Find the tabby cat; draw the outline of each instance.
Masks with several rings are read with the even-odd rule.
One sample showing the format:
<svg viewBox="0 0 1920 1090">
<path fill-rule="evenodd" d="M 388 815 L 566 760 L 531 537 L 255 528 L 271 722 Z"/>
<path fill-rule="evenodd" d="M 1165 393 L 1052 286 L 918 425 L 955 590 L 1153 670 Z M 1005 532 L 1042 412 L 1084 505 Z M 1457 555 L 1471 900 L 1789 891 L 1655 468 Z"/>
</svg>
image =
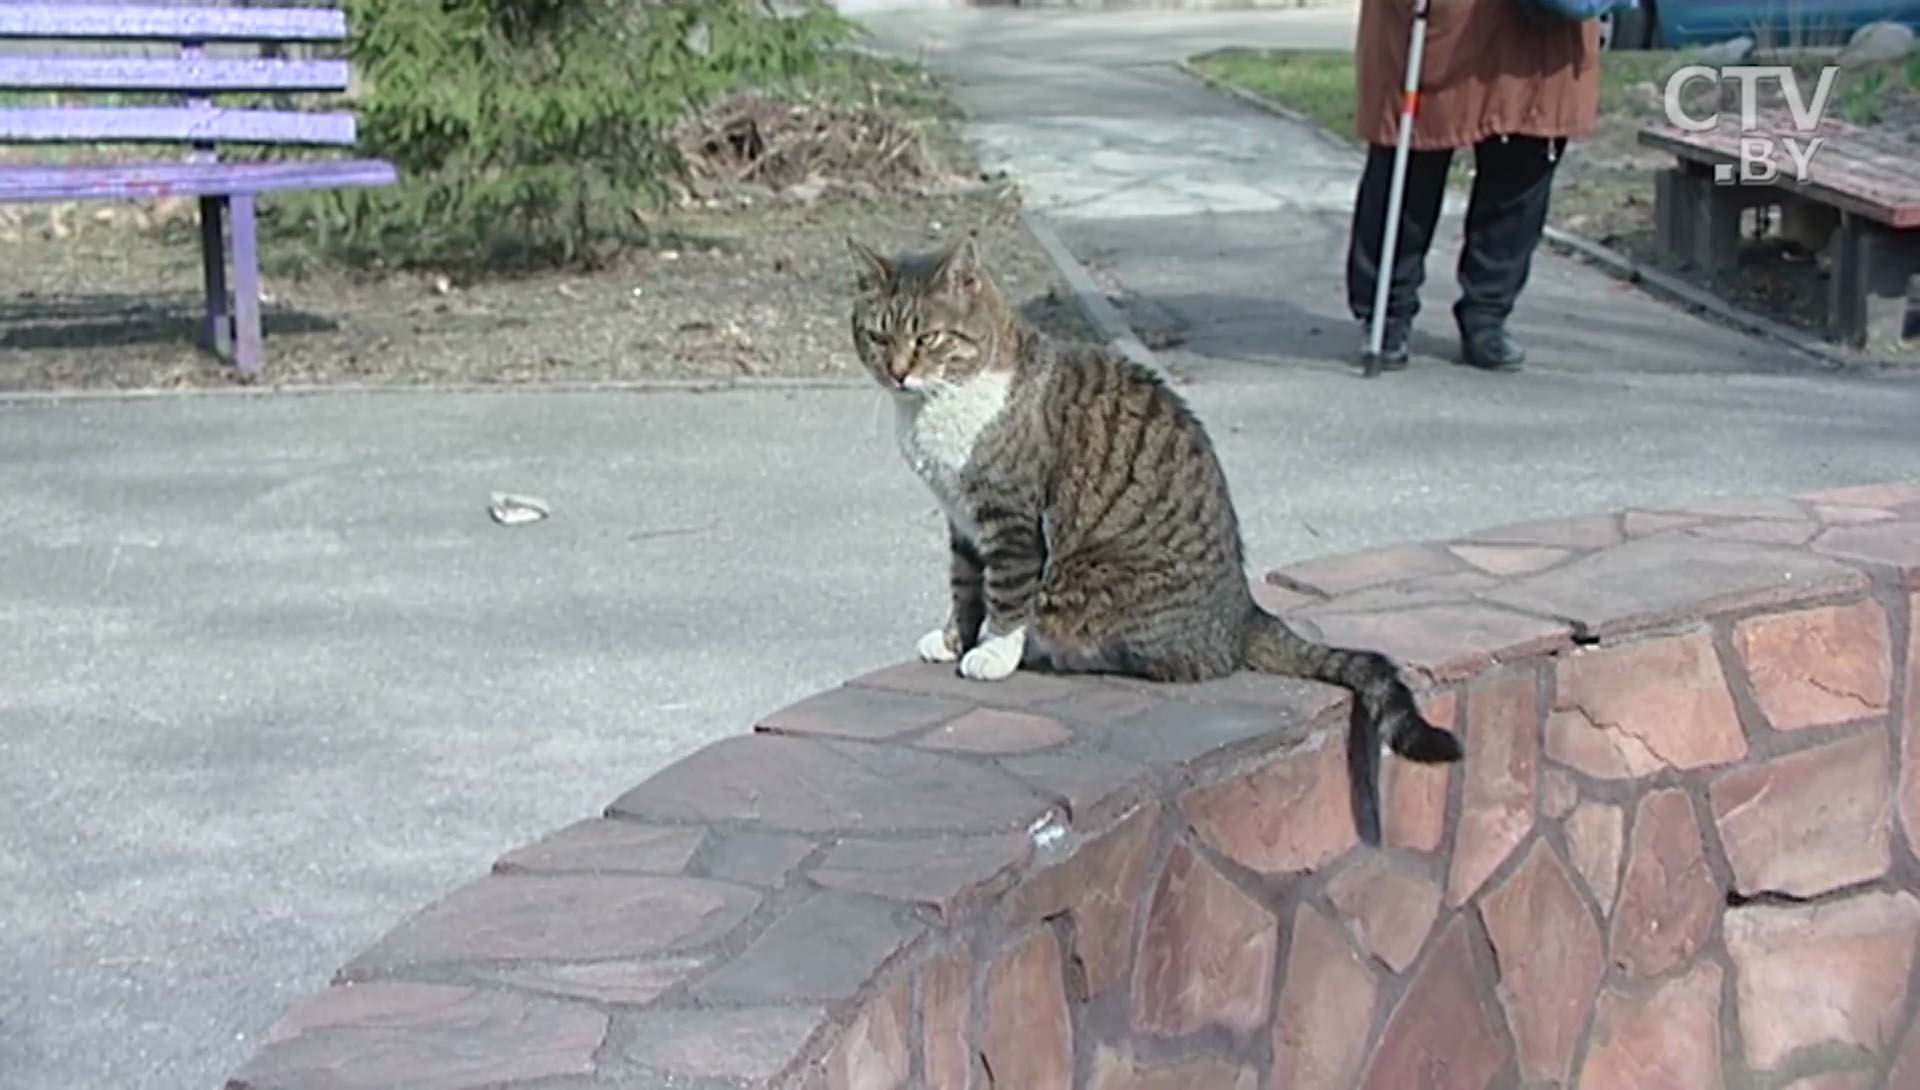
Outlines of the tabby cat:
<svg viewBox="0 0 1920 1090">
<path fill-rule="evenodd" d="M 850 323 L 859 358 L 894 399 L 900 451 L 946 512 L 950 550 L 951 611 L 944 626 L 923 636 L 916 651 L 925 662 L 956 662 L 959 675 L 985 681 L 1003 679 L 1020 667 L 1061 672 L 1108 672 L 1170 683 L 1218 678 L 1244 667 L 1338 684 L 1355 692 L 1354 732 L 1349 748 L 1354 810 L 1362 839 L 1379 842 L 1377 781 L 1380 740 L 1403 757 L 1428 764 L 1458 760 L 1462 752 L 1455 736 L 1426 722 L 1388 657 L 1311 642 L 1256 604 L 1246 578 L 1241 533 L 1223 473 L 1204 428 L 1180 397 L 1149 370 L 1093 344 L 1051 340 L 1015 314 L 968 235 L 938 251 L 887 257 L 851 238 L 858 282 Z"/>
</svg>

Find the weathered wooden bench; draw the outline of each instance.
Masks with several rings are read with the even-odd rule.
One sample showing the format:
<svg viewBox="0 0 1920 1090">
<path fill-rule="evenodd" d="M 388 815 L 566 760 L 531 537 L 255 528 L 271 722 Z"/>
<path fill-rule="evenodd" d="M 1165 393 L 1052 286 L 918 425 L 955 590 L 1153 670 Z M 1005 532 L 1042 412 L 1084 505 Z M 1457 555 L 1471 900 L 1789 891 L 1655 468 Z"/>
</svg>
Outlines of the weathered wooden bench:
<svg viewBox="0 0 1920 1090">
<path fill-rule="evenodd" d="M 1920 162 L 1913 147 L 1886 134 L 1825 118 L 1814 132 L 1796 132 L 1786 111 L 1759 114 L 1757 128 L 1742 129 L 1737 111 L 1726 111 L 1713 131 L 1695 132 L 1665 124 L 1644 125 L 1638 136 L 1640 144 L 1673 153 L 1679 163 L 1656 177 L 1656 243 L 1669 253 L 1712 272 L 1732 267 L 1740 258 L 1742 213 L 1752 207 L 1775 206 L 1817 250 L 1832 242 L 1827 321 L 1829 338 L 1852 347 L 1905 341 L 1909 278 L 1920 271 Z M 1803 178 L 1784 150 L 1773 157 L 1780 171 L 1766 184 L 1739 181 L 1740 140 L 1751 136 L 1795 138 L 1804 149 L 1810 136 L 1824 138 L 1808 159 Z"/>
<path fill-rule="evenodd" d="M 347 91 L 350 65 L 343 60 L 286 57 L 288 46 L 345 41 L 346 16 L 334 7 L 232 7 L 201 1 L 185 4 L 14 2 L 0 4 L 0 36 L 13 51 L 0 55 L 0 91 L 76 93 L 82 104 L 0 107 L 0 144 L 178 145 L 178 155 L 137 161 L 62 161 L 0 165 L 0 202 L 65 201 L 94 198 L 198 197 L 206 305 L 200 343 L 251 377 L 261 366 L 261 328 L 255 198 L 267 191 L 385 185 L 397 180 L 393 165 L 376 159 L 334 158 L 222 161 L 218 145 L 348 146 L 357 138 L 352 113 L 215 105 L 214 95 L 240 93 L 283 95 Z M 99 96 L 118 93 L 159 99 L 162 104 L 112 104 Z"/>
</svg>

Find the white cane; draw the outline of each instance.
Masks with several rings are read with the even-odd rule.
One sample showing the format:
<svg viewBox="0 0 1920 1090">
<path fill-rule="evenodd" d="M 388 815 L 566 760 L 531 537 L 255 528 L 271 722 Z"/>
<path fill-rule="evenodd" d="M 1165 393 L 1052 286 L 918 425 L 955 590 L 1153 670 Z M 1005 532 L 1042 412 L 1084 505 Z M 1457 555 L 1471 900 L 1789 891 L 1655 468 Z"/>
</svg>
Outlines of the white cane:
<svg viewBox="0 0 1920 1090">
<path fill-rule="evenodd" d="M 1381 249 L 1376 261 L 1376 282 L 1369 334 L 1369 346 L 1364 366 L 1364 376 L 1371 378 L 1378 374 L 1381 367 L 1388 298 L 1397 243 L 1413 126 L 1417 110 L 1422 57 L 1426 32 L 1429 0 L 1416 0 L 1413 15 L 1396 152 L 1391 176 Z"/>
</svg>

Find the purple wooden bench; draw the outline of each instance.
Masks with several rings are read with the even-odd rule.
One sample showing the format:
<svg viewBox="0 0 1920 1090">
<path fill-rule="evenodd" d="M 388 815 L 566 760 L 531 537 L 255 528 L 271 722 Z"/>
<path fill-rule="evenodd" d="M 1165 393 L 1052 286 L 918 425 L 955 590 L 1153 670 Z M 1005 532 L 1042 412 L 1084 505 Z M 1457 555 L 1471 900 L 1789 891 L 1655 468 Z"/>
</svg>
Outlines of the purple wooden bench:
<svg viewBox="0 0 1920 1090">
<path fill-rule="evenodd" d="M 0 3 L 0 41 L 93 42 L 92 51 L 0 55 L 0 90 L 39 92 L 133 92 L 177 95 L 176 104 L 163 106 L 75 105 L 0 108 L 0 142 L 55 144 L 176 144 L 183 154 L 154 161 L 0 165 L 0 202 L 179 196 L 199 197 L 206 309 L 201 343 L 251 377 L 261 366 L 261 345 L 255 200 L 263 191 L 385 185 L 396 181 L 396 169 L 386 161 L 341 158 L 264 162 L 220 161 L 216 146 L 222 142 L 273 145 L 352 145 L 357 131 L 351 113 L 219 107 L 211 97 L 220 93 L 342 92 L 349 86 L 347 61 L 279 57 L 285 45 L 345 41 L 345 14 L 332 7 L 224 7 L 207 1 L 198 4 L 74 3 L 53 1 Z M 218 42 L 252 46 L 254 55 L 211 55 L 205 47 Z M 153 56 L 153 42 L 172 46 L 172 56 Z"/>
</svg>

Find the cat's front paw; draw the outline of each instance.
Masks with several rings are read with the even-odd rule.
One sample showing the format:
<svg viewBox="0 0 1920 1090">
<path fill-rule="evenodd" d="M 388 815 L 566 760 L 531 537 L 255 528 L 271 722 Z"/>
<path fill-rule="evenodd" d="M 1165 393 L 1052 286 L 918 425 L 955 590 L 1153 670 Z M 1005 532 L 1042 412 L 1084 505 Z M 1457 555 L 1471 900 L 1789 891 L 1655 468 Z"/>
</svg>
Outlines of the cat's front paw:
<svg viewBox="0 0 1920 1090">
<path fill-rule="evenodd" d="M 989 637 L 960 658 L 959 672 L 969 679 L 990 681 L 1003 679 L 1013 674 L 1020 664 L 1025 648 L 1025 629 L 1021 628 L 1005 635 Z"/>
<path fill-rule="evenodd" d="M 928 632 L 919 640 L 916 649 L 919 657 L 923 662 L 934 663 L 953 663 L 959 656 L 957 648 L 950 639 L 948 631 L 945 627 Z"/>
</svg>

